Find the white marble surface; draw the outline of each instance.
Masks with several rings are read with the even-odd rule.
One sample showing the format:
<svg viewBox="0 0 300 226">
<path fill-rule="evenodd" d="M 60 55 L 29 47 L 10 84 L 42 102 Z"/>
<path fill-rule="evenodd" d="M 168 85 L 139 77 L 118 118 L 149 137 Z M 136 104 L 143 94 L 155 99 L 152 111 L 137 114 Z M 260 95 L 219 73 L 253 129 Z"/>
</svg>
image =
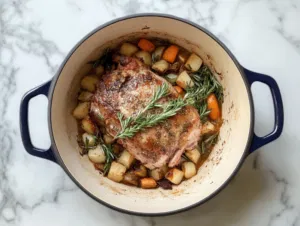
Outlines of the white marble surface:
<svg viewBox="0 0 300 226">
<path fill-rule="evenodd" d="M 175 225 L 212 225 L 216 226 L 243 225 L 293 226 L 300 225 L 300 169 L 299 165 L 300 153 L 299 127 L 296 121 L 300 114 L 299 99 L 300 77 L 299 73 L 300 57 L 300 0 L 202 0 L 198 1 L 168 0 L 83 0 L 0 0 L 0 163 L 0 225 L 41 226 L 124 225 Z M 271 75 L 277 80 L 282 92 L 285 110 L 285 128 L 280 139 L 262 148 L 248 158 L 237 176 L 223 192 L 206 204 L 184 213 L 166 217 L 155 218 L 135 217 L 113 211 L 95 202 L 76 187 L 59 166 L 50 162 L 32 157 L 26 153 L 21 143 L 19 128 L 19 103 L 24 92 L 50 79 L 54 74 L 64 57 L 79 39 L 96 26 L 117 17 L 138 12 L 157 12 L 168 13 L 187 18 L 207 28 L 217 35 L 234 53 L 242 65 L 250 69 Z M 272 106 L 269 92 L 265 86 L 258 85 L 253 88 L 257 116 L 255 130 L 260 134 L 270 131 L 272 124 Z M 30 120 L 35 123 L 31 128 L 35 144 L 41 147 L 48 147 L 50 142 L 47 131 L 46 116 L 46 98 L 37 98 L 31 103 Z"/>
</svg>

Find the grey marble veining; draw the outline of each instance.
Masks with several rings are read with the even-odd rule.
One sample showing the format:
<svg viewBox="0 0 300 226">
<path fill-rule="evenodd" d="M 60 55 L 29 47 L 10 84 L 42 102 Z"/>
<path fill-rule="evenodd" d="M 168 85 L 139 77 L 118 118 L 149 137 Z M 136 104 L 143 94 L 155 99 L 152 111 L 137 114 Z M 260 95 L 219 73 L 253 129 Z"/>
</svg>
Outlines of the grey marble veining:
<svg viewBox="0 0 300 226">
<path fill-rule="evenodd" d="M 31 226 L 40 225 L 133 225 L 216 225 L 259 225 L 280 226 L 284 225 L 295 226 L 300 225 L 300 200 L 299 137 L 300 131 L 296 121 L 300 111 L 298 94 L 300 81 L 298 70 L 300 59 L 300 0 L 224 0 L 220 1 L 199 0 L 161 0 L 157 1 L 151 0 L 101 0 L 97 1 L 63 0 L 44 1 L 36 0 L 1 0 L 0 5 L 0 177 L 0 226 L 13 225 Z M 77 188 L 60 167 L 50 162 L 35 158 L 26 153 L 21 143 L 19 128 L 19 103 L 23 94 L 30 89 L 50 79 L 69 50 L 90 30 L 103 23 L 120 16 L 143 12 L 156 12 L 167 13 L 189 19 L 207 28 L 219 37 L 234 53 L 242 65 L 254 70 L 271 75 L 278 81 L 282 92 L 285 109 L 285 129 L 280 139 L 262 148 L 248 158 L 239 173 L 224 191 L 204 205 L 184 213 L 162 218 L 145 218 L 126 215 L 111 210 L 93 201 Z M 257 119 L 255 128 L 257 133 L 266 133 L 272 126 L 269 116 L 272 111 L 272 104 L 264 100 L 263 96 L 270 97 L 263 87 L 255 87 L 254 95 Z M 40 133 L 44 129 L 37 126 L 32 131 L 38 143 L 47 145 L 49 142 L 48 133 Z M 35 106 L 33 113 L 37 125 L 43 124 L 44 117 L 39 116 L 39 106 Z"/>
</svg>

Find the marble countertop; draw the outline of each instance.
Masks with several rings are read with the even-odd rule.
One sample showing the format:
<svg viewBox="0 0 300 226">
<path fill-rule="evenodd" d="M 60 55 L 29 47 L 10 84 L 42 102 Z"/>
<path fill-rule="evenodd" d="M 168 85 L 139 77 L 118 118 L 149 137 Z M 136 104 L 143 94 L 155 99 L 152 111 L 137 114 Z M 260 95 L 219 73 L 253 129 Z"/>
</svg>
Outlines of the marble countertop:
<svg viewBox="0 0 300 226">
<path fill-rule="evenodd" d="M 32 0 L 1 0 L 0 5 L 0 174 L 0 226 L 41 226 L 123 225 L 153 226 L 158 225 L 202 225 L 225 226 L 230 225 L 295 226 L 300 225 L 300 169 L 299 165 L 300 151 L 299 129 L 296 120 L 300 113 L 299 94 L 300 77 L 299 73 L 300 57 L 300 0 L 188 0 L 125 0 L 54 0 L 50 1 Z M 274 142 L 258 150 L 248 158 L 236 177 L 221 193 L 204 205 L 183 213 L 166 217 L 138 217 L 121 214 L 98 204 L 78 189 L 59 166 L 48 161 L 32 157 L 26 153 L 22 145 L 19 129 L 19 105 L 22 95 L 30 89 L 50 79 L 54 74 L 67 53 L 83 36 L 98 25 L 117 17 L 140 12 L 156 12 L 167 13 L 189 19 L 207 28 L 216 35 L 230 48 L 242 65 L 250 69 L 270 75 L 276 79 L 281 89 L 285 110 L 285 126 L 282 136 Z M 254 92 L 256 120 L 255 131 L 259 134 L 265 134 L 273 128 L 273 111 L 270 93 L 266 86 L 258 84 L 251 88 Z M 47 128 L 47 98 L 37 97 L 32 102 L 30 109 L 31 128 L 34 144 L 40 147 L 49 147 L 50 143 Z"/>
</svg>

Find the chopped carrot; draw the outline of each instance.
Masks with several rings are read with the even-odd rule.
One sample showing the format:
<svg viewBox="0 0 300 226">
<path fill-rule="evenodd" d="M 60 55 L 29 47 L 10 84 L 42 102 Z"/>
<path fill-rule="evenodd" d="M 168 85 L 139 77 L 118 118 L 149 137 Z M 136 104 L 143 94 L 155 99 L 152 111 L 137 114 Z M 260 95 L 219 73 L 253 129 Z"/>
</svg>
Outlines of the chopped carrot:
<svg viewBox="0 0 300 226">
<path fill-rule="evenodd" d="M 209 116 L 212 120 L 216 120 L 220 118 L 221 114 L 217 98 L 216 98 L 215 94 L 210 94 L 207 99 L 207 105 L 208 110 L 210 110 Z"/>
<path fill-rule="evenodd" d="M 179 86 L 173 86 L 173 87 L 177 92 L 178 94 L 182 94 L 184 92 L 182 88 Z"/>
<path fill-rule="evenodd" d="M 177 56 L 179 49 L 176 45 L 170 45 L 165 51 L 163 55 L 163 59 L 169 62 L 169 63 L 173 63 L 175 60 Z"/>
<path fill-rule="evenodd" d="M 138 44 L 139 48 L 145 51 L 150 52 L 154 51 L 155 47 L 155 45 L 153 43 L 146 39 L 140 39 L 140 40 Z"/>
</svg>

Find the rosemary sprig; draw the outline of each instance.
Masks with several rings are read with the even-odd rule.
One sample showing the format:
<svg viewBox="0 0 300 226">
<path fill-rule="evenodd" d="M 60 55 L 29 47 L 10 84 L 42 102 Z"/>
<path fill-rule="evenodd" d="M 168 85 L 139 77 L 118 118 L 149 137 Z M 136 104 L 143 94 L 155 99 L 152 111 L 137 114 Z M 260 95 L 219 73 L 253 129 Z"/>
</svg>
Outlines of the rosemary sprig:
<svg viewBox="0 0 300 226">
<path fill-rule="evenodd" d="M 216 144 L 216 143 L 218 139 L 219 133 L 214 133 L 216 134 L 213 134 L 207 138 L 203 141 L 207 146 L 210 146 Z"/>
<path fill-rule="evenodd" d="M 200 150 L 201 150 L 201 154 L 203 154 L 207 151 L 206 150 L 205 144 L 202 140 Z"/>
<path fill-rule="evenodd" d="M 153 96 L 150 101 L 143 110 L 139 111 L 137 115 L 136 120 L 137 120 L 142 117 L 145 112 L 155 107 L 159 107 L 162 105 L 157 104 L 157 101 L 166 96 L 169 95 L 169 85 L 167 83 L 163 83 L 162 85 L 157 88 L 153 95 Z"/>
<path fill-rule="evenodd" d="M 209 114 L 209 110 L 207 110 L 206 98 L 213 92 L 216 96 L 219 102 L 223 102 L 223 89 L 221 85 L 218 81 L 214 76 L 210 70 L 206 65 L 203 65 L 199 70 L 199 71 L 194 74 L 192 74 L 192 78 L 194 82 L 195 86 L 187 88 L 187 93 L 189 93 L 194 99 L 194 107 L 198 110 L 200 117 L 202 121 L 206 121 L 207 119 L 207 115 Z"/>
<path fill-rule="evenodd" d="M 147 128 L 152 127 L 162 122 L 168 118 L 173 116 L 177 114 L 177 112 L 181 110 L 185 106 L 193 104 L 194 99 L 188 95 L 190 94 L 185 94 L 184 98 L 180 98 L 176 99 L 170 101 L 164 105 L 155 105 L 158 107 L 162 108 L 162 112 L 158 114 L 149 114 L 145 116 L 142 115 L 135 118 L 134 123 L 133 125 L 127 127 L 123 127 L 121 131 L 116 137 L 117 138 L 122 138 L 120 139 L 133 137 L 136 133 Z M 122 121 L 122 117 L 121 119 L 121 125 L 125 123 L 123 122 Z"/>
<path fill-rule="evenodd" d="M 90 149 L 92 149 L 96 148 L 98 141 L 97 137 L 95 137 L 95 145 L 91 146 L 87 137 L 84 141 L 83 139 L 78 136 L 77 137 L 77 142 L 80 148 L 81 148 L 80 153 L 82 155 L 83 155 L 87 154 Z"/>
<path fill-rule="evenodd" d="M 184 154 L 182 154 L 181 157 L 187 161 L 189 161 L 189 158 Z"/>
<path fill-rule="evenodd" d="M 219 137 L 219 133 L 215 133 L 211 135 L 205 139 L 201 141 L 200 150 L 201 150 L 201 154 L 204 154 L 207 150 L 208 149 L 217 143 Z"/>
<path fill-rule="evenodd" d="M 201 120 L 203 123 L 207 121 L 207 117 L 210 112 L 211 111 L 207 109 L 207 103 L 204 101 L 200 102 L 199 104 L 199 102 L 194 104 L 194 107 L 195 105 L 197 110 L 198 110 Z"/>
<path fill-rule="evenodd" d="M 223 100 L 223 88 L 219 82 L 212 73 L 208 67 L 209 66 L 203 65 L 196 73 L 191 76 L 194 81 L 195 86 L 188 89 L 188 92 L 195 93 L 197 94 L 196 97 L 198 100 L 203 99 L 205 99 L 209 94 L 214 93 L 219 101 L 220 102 L 224 101 Z"/>
<path fill-rule="evenodd" d="M 110 168 L 111 164 L 114 159 L 116 159 L 116 157 L 114 153 L 111 145 L 109 145 L 101 144 L 101 145 L 106 157 L 106 161 L 105 162 L 103 174 L 106 175 L 107 175 L 108 172 Z"/>
<path fill-rule="evenodd" d="M 132 132 L 134 131 L 138 131 L 136 128 L 129 131 L 129 127 L 133 121 L 139 121 L 143 120 L 143 116 L 145 112 L 155 107 L 161 107 L 161 105 L 157 104 L 157 101 L 164 97 L 166 97 L 169 93 L 169 87 L 167 83 L 163 83 L 163 85 L 158 87 L 156 91 L 154 92 L 153 96 L 150 101 L 146 106 L 146 107 L 137 113 L 135 117 L 132 116 L 125 119 L 123 114 L 119 112 L 117 115 L 121 125 L 121 130 L 115 138 L 122 138 L 129 137 L 126 135 L 134 133 Z M 132 137 L 133 135 L 129 136 Z"/>
</svg>

